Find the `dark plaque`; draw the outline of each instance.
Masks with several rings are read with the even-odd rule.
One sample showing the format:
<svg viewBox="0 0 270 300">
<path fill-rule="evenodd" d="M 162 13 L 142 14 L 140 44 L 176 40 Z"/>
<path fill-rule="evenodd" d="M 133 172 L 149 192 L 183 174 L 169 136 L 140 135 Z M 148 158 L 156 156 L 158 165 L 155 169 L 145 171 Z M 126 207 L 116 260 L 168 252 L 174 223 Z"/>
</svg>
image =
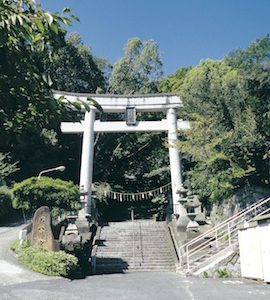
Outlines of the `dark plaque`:
<svg viewBox="0 0 270 300">
<path fill-rule="evenodd" d="M 126 124 L 129 125 L 136 125 L 136 108 L 134 107 L 126 107 Z"/>
</svg>

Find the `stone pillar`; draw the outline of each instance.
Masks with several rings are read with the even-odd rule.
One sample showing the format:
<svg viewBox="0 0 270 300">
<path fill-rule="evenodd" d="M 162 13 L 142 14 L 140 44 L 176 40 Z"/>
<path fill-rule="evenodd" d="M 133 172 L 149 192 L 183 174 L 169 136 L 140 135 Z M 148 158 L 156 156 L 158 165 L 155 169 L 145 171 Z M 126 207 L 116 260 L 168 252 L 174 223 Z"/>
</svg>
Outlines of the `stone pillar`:
<svg viewBox="0 0 270 300">
<path fill-rule="evenodd" d="M 83 138 L 82 145 L 81 165 L 80 174 L 80 179 L 81 201 L 82 207 L 79 213 L 79 219 L 82 219 L 86 217 L 86 215 L 91 213 L 90 208 L 91 210 L 91 192 L 93 169 L 94 142 L 94 128 L 95 116 L 96 108 L 91 106 L 90 111 L 85 113 Z"/>
<path fill-rule="evenodd" d="M 183 188 L 181 168 L 181 162 L 180 155 L 178 151 L 175 147 L 175 143 L 177 140 L 177 124 L 176 109 L 172 108 L 167 109 L 168 132 L 169 155 L 170 162 L 171 180 L 172 187 L 173 209 L 174 214 L 178 214 L 182 217 L 187 215 L 186 210 L 183 205 L 179 203 L 180 196 L 179 195 L 179 191 Z"/>
</svg>

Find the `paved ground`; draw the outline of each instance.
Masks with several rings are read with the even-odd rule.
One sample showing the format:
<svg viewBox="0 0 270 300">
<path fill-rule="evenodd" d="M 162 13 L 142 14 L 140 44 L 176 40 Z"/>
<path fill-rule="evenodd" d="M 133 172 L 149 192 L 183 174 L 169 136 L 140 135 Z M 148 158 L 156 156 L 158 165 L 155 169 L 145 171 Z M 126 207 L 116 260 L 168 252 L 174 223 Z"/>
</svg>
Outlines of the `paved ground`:
<svg viewBox="0 0 270 300">
<path fill-rule="evenodd" d="M 20 283 L 37 280 L 48 280 L 48 277 L 38 273 L 28 270 L 25 266 L 18 262 L 13 253 L 9 248 L 10 243 L 15 240 L 18 236 L 18 231 L 24 226 L 17 224 L 12 224 L 8 226 L 0 226 L 0 286 L 13 284 Z M 2 300 L 2 297 L 0 293 L 0 299 Z"/>
<path fill-rule="evenodd" d="M 0 300 L 20 299 L 35 300 L 79 299 L 104 300 L 122 300 L 126 299 L 131 300 L 168 300 L 227 300 L 266 300 L 270 300 L 270 285 L 247 280 L 223 280 L 188 278 L 184 278 L 174 273 L 134 273 L 107 275 L 89 276 L 87 279 L 71 281 L 67 279 L 47 277 L 28 270 L 16 261 L 13 254 L 8 248 L 8 244 L 15 239 L 18 233 L 19 227 L 0 227 Z"/>
<path fill-rule="evenodd" d="M 126 299 L 131 300 L 165 300 L 169 299 L 184 300 L 222 300 L 226 299 L 233 300 L 249 300 L 270 299 L 270 285 L 263 284 L 242 280 L 233 280 L 187 279 L 172 273 L 129 273 L 125 274 L 105 275 L 89 277 L 83 280 L 70 281 L 65 279 L 58 279 L 46 281 L 36 281 L 10 285 L 6 286 L 0 286 L 0 295 L 1 300 L 10 299 L 35 299 L 44 300 L 65 299 L 74 300 L 72 299 L 122 300 Z"/>
</svg>

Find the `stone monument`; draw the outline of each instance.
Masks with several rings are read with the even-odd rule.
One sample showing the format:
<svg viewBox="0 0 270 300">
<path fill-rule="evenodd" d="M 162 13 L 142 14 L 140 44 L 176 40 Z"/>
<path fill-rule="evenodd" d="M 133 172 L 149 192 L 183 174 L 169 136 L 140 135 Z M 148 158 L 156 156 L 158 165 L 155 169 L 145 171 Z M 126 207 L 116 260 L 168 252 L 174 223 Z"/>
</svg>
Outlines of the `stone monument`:
<svg viewBox="0 0 270 300">
<path fill-rule="evenodd" d="M 32 228 L 31 239 L 31 245 L 34 246 L 40 247 L 45 250 L 51 251 L 55 251 L 59 250 L 59 247 L 54 239 L 54 238 L 51 226 L 51 217 L 49 208 L 47 206 L 43 206 L 39 208 L 38 208 L 35 213 L 34 215 Z"/>
</svg>

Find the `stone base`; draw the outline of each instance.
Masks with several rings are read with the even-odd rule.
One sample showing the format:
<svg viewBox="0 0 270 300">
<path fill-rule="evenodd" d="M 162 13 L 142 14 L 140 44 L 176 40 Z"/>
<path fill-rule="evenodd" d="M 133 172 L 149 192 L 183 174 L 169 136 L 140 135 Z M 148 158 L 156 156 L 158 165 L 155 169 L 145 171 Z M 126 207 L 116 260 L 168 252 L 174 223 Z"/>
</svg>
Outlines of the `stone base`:
<svg viewBox="0 0 270 300">
<path fill-rule="evenodd" d="M 80 235 L 76 234 L 73 233 L 73 234 L 64 235 L 62 238 L 62 244 L 67 244 L 71 243 L 73 244 L 78 243 L 82 242 L 80 241 L 82 240 Z"/>
<path fill-rule="evenodd" d="M 188 223 L 189 225 L 190 219 L 186 216 L 182 216 L 184 217 L 180 217 L 177 221 L 177 231 L 183 232 L 186 231 L 187 227 Z"/>
<path fill-rule="evenodd" d="M 77 225 L 78 233 L 80 234 L 89 233 L 90 231 L 90 226 L 89 221 L 85 218 L 78 218 L 75 222 L 76 227 Z"/>
<path fill-rule="evenodd" d="M 187 226 L 187 230 L 198 230 L 199 229 L 199 225 L 196 221 L 192 220 L 191 219 Z"/>
</svg>

